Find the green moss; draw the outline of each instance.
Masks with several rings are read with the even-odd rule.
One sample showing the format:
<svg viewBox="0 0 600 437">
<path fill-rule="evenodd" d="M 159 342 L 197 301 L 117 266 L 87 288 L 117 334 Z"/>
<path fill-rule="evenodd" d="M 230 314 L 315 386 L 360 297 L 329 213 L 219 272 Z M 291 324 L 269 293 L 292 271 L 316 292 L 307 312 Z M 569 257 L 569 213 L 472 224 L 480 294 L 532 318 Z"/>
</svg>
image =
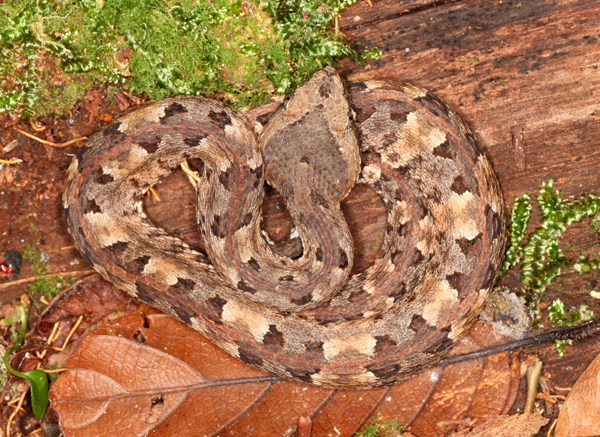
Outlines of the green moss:
<svg viewBox="0 0 600 437">
<path fill-rule="evenodd" d="M 389 421 L 384 420 L 382 415 L 380 414 L 376 420 L 366 425 L 364 430 L 355 434 L 358 437 L 390 437 L 405 436 L 402 432 L 402 428 L 400 424 L 399 425 L 396 419 Z"/>
<path fill-rule="evenodd" d="M 32 243 L 26 247 L 23 253 L 23 258 L 31 263 L 30 268 L 35 277 L 40 277 L 30 284 L 26 291 L 32 299 L 32 301 L 36 307 L 41 307 L 40 303 L 36 301 L 33 297 L 39 294 L 44 295 L 48 301 L 53 298 L 64 289 L 72 285 L 78 279 L 72 276 L 68 276 L 42 277 L 51 273 L 46 263 L 42 259 L 41 255 Z"/>
<path fill-rule="evenodd" d="M 540 224 L 528 233 L 527 230 L 532 209 L 530 198 L 526 195 L 516 200 L 511 214 L 510 241 L 500 273 L 500 277 L 507 273 L 509 269 L 516 268 L 522 284 L 521 297 L 536 317 L 536 325 L 540 325 L 540 312 L 538 305 L 543 298 L 547 288 L 566 269 L 572 268 L 583 274 L 600 267 L 600 256 L 593 260 L 581 254 L 577 262 L 567 259 L 559 245 L 559 239 L 572 223 L 579 222 L 585 218 L 594 218 L 600 209 L 600 200 L 595 194 L 583 195 L 575 201 L 563 200 L 558 190 L 554 190 L 552 179 L 547 183 L 543 183 L 537 201 L 542 217 Z M 556 299 L 548 310 L 549 320 L 556 326 L 569 326 L 593 319 L 593 313 L 585 303 L 578 309 L 565 310 L 562 301 Z"/>
<path fill-rule="evenodd" d="M 591 222 L 592 227 L 596 230 L 596 232 L 600 234 L 600 216 L 598 213 Z"/>
<path fill-rule="evenodd" d="M 332 18 L 356 0 L 294 0 L 285 2 L 252 0 L 182 0 L 175 2 L 156 0 L 16 0 L 0 4 L 0 70 L 0 111 L 18 111 L 21 118 L 64 112 L 92 86 L 106 83 L 124 87 L 156 99 L 179 94 L 216 96 L 237 107 L 264 102 L 273 92 L 289 93 L 315 71 L 343 56 L 349 56 L 359 61 L 380 55 L 375 49 L 359 56 L 341 37 L 334 35 L 331 26 Z"/>
</svg>

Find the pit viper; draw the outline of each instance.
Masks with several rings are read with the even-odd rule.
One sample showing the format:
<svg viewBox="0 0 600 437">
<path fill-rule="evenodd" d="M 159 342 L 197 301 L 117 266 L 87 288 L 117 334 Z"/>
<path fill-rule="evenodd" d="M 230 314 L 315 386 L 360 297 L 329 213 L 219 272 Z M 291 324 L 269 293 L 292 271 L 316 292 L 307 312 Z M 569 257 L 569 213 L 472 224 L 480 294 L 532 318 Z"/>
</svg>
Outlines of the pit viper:
<svg viewBox="0 0 600 437">
<path fill-rule="evenodd" d="M 197 97 L 172 97 L 137 108 L 115 120 L 93 136 L 78 151 L 68 171 L 63 200 L 69 231 L 84 258 L 106 279 L 137 298 L 181 320 L 242 361 L 283 378 L 327 387 L 364 388 L 391 384 L 408 378 L 443 358 L 476 319 L 491 290 L 506 244 L 505 209 L 497 178 L 469 128 L 442 100 L 426 90 L 396 81 L 368 80 L 346 84 L 333 68 L 328 67 L 316 73 L 284 101 L 257 136 L 241 113 L 215 100 Z M 197 218 L 207 253 L 201 253 L 151 223 L 142 209 L 142 195 L 186 160 L 200 159 Z M 372 187 L 382 197 L 387 209 L 387 229 L 378 257 L 366 271 L 352 276 L 353 242 L 339 205 L 357 181 Z M 261 231 L 261 209 L 265 180 L 282 194 L 302 243 L 302 255 L 292 258 L 278 256 Z"/>
</svg>

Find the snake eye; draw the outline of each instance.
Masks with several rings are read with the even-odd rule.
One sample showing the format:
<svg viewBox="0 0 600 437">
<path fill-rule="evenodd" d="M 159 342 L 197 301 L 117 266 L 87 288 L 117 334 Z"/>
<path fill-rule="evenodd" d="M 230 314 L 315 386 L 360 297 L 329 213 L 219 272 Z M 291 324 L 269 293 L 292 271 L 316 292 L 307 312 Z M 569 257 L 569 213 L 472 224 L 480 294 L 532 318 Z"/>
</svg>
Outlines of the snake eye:
<svg viewBox="0 0 600 437">
<path fill-rule="evenodd" d="M 348 112 L 348 119 L 351 121 L 355 121 L 355 113 L 351 108 Z"/>
</svg>

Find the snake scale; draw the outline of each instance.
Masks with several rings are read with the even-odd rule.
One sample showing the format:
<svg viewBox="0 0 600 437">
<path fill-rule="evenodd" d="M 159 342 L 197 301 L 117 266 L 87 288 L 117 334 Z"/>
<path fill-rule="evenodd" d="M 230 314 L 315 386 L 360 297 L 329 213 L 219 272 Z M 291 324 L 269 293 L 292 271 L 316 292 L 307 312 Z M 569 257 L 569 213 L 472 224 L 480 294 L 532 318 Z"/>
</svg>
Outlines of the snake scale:
<svg viewBox="0 0 600 437">
<path fill-rule="evenodd" d="M 471 133 L 454 111 L 430 92 L 401 82 L 372 80 L 347 84 L 329 67 L 318 72 L 285 101 L 257 137 L 241 114 L 217 101 L 195 97 L 172 97 L 138 108 L 116 120 L 87 140 L 70 166 L 63 200 L 69 230 L 83 256 L 102 276 L 130 294 L 170 314 L 204 334 L 224 350 L 248 364 L 288 379 L 329 387 L 362 388 L 379 386 L 405 380 L 441 359 L 475 321 L 490 292 L 506 243 L 505 214 L 501 192 L 495 174 Z M 199 252 L 150 223 L 142 209 L 141 196 L 187 158 L 201 159 L 198 220 L 208 256 Z M 372 267 L 352 276 L 353 243 L 339 205 L 357 180 L 374 188 L 382 196 L 388 212 L 387 229 L 382 247 Z M 282 194 L 303 244 L 302 256 L 294 259 L 278 256 L 261 234 L 261 205 L 265 180 Z"/>
</svg>

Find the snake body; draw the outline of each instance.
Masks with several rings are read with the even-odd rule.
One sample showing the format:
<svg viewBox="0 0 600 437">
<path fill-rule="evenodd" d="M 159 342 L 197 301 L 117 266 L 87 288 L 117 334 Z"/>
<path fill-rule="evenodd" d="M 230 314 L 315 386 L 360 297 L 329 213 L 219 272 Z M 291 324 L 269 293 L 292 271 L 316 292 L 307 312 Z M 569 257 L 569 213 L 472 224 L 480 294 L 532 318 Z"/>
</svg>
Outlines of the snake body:
<svg viewBox="0 0 600 437">
<path fill-rule="evenodd" d="M 93 136 L 78 152 L 69 170 L 63 201 L 69 230 L 84 258 L 104 277 L 118 287 L 190 325 L 241 361 L 288 379 L 329 387 L 359 388 L 385 385 L 406 379 L 441 359 L 476 319 L 491 290 L 506 242 L 505 215 L 501 192 L 493 170 L 465 124 L 444 102 L 425 90 L 398 82 L 374 80 L 344 84 L 334 69 L 320 70 L 281 105 L 258 139 L 241 114 L 214 100 L 191 97 L 174 97 L 155 102 L 124 115 Z M 188 157 L 202 160 L 198 218 L 208 257 L 151 224 L 141 209 L 141 196 Z M 353 257 L 352 240 L 338 205 L 357 179 L 378 191 L 388 209 L 387 230 L 380 253 L 370 269 L 350 277 Z M 265 179 L 282 194 L 303 243 L 302 255 L 295 259 L 279 257 L 261 235 L 260 207 Z"/>
</svg>

